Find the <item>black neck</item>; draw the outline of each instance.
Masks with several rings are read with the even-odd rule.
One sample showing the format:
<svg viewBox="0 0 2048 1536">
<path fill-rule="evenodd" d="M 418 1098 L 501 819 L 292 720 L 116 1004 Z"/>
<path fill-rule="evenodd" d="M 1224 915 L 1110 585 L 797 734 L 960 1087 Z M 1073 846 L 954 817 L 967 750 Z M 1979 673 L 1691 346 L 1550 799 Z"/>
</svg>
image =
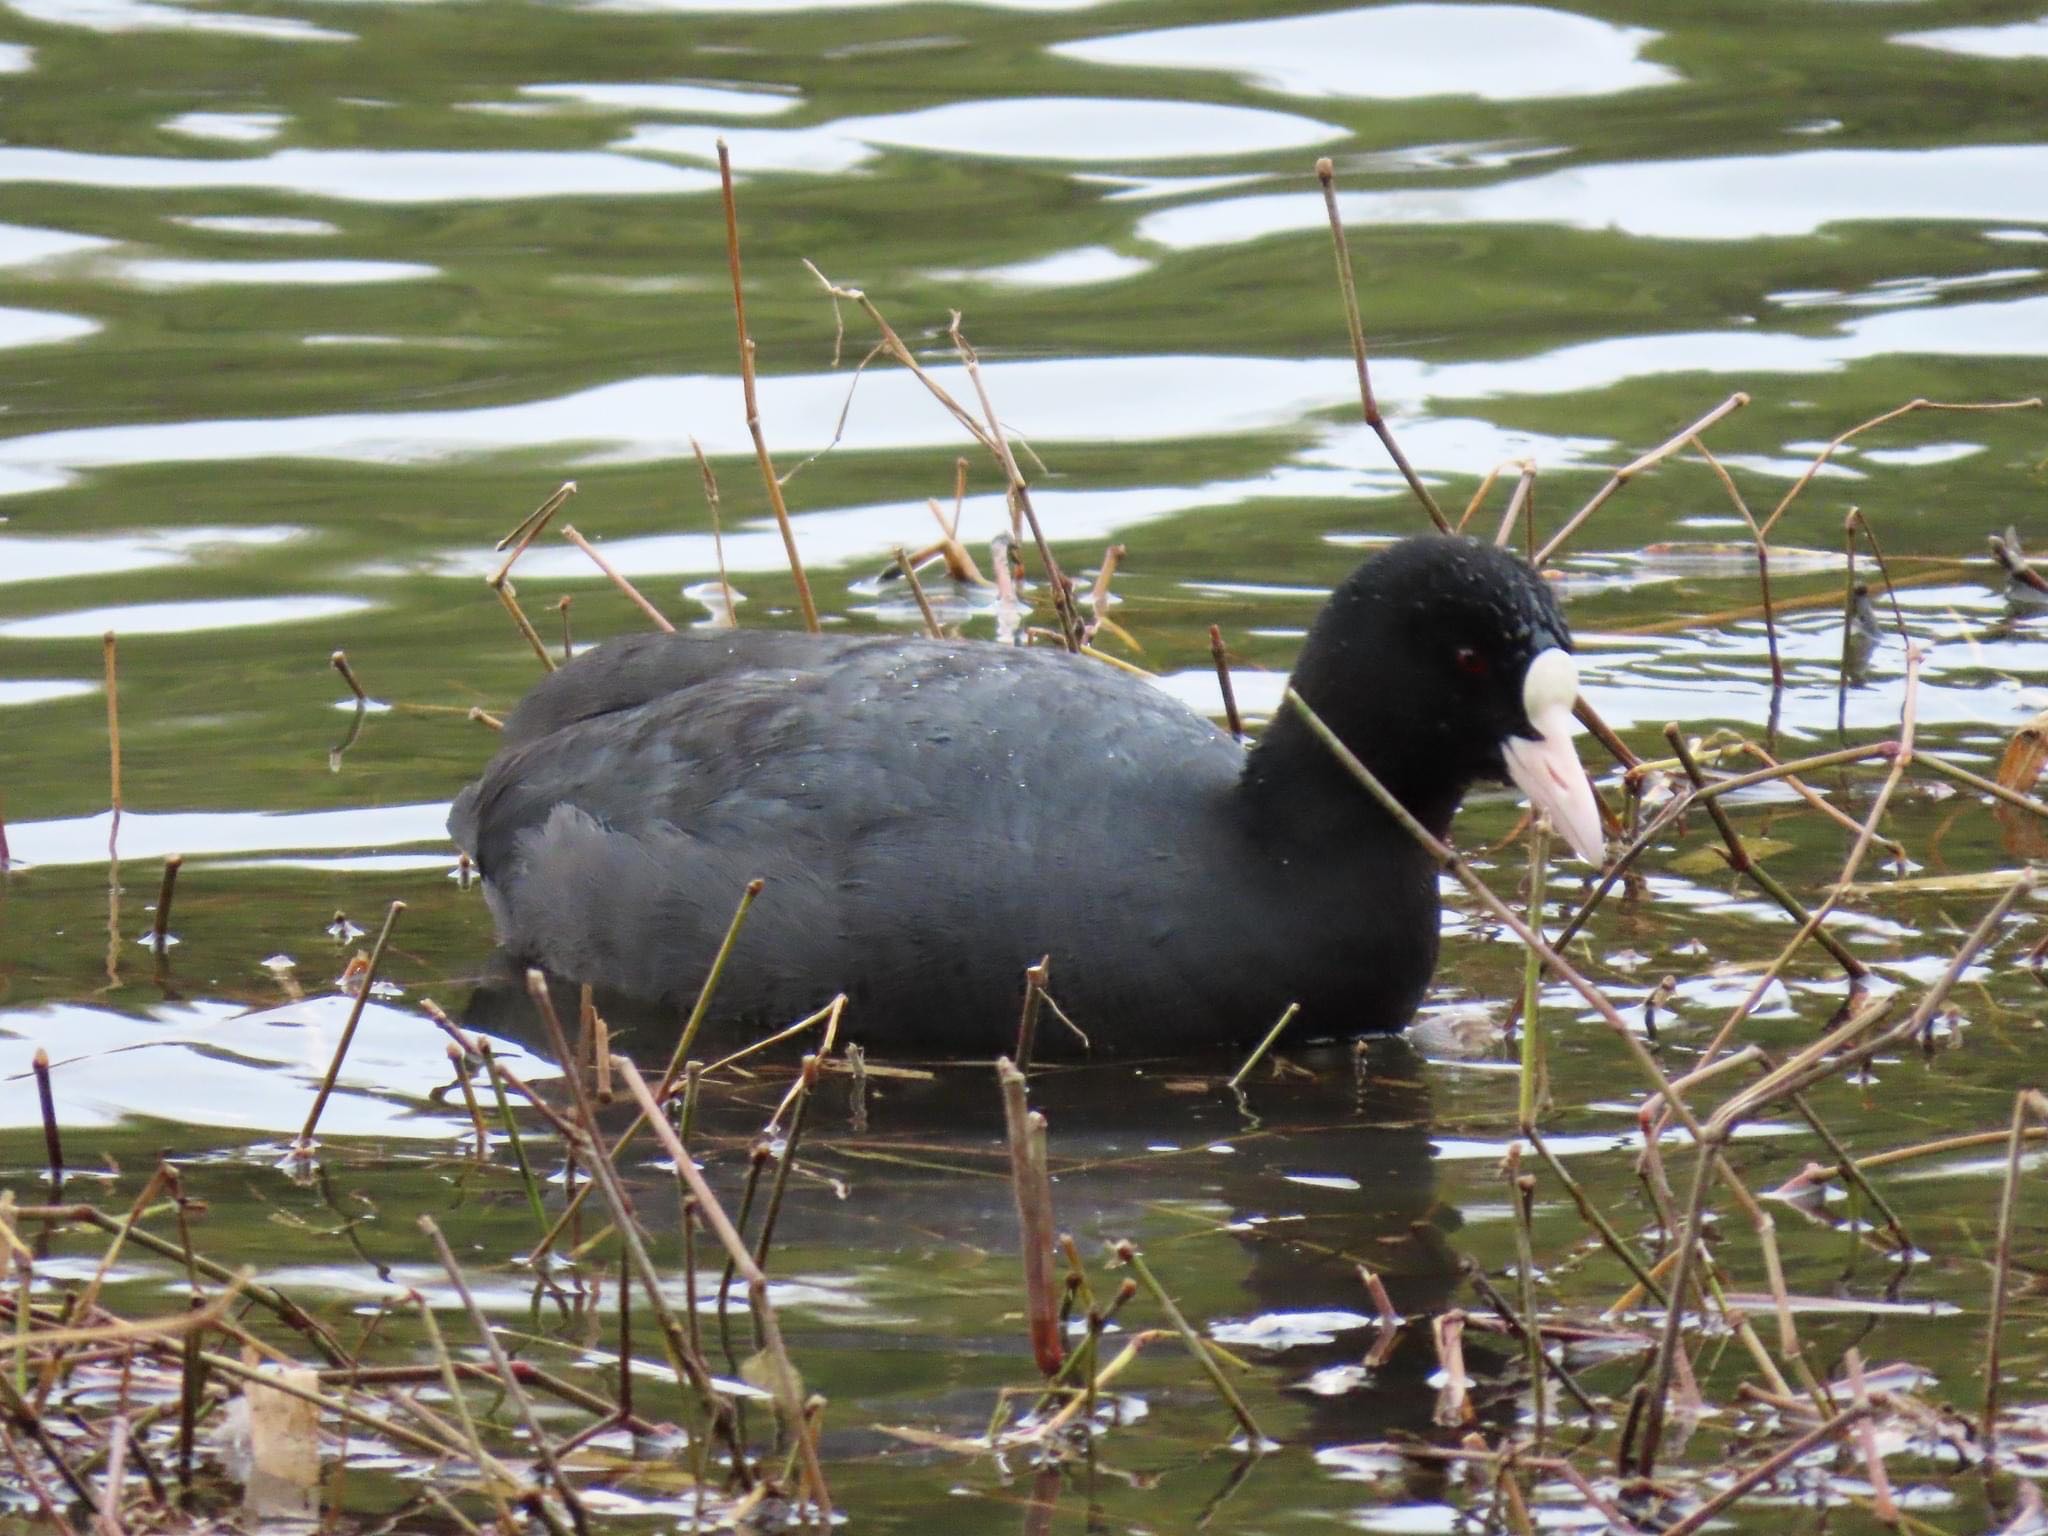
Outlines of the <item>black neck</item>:
<svg viewBox="0 0 2048 1536">
<path fill-rule="evenodd" d="M 1373 589 L 1369 564 L 1338 586 L 1308 635 L 1290 681 L 1292 688 L 1394 797 L 1434 835 L 1446 838 L 1452 818 L 1474 776 L 1468 765 L 1453 760 L 1448 742 L 1437 740 L 1441 716 L 1432 699 L 1418 697 L 1390 661 L 1381 619 L 1393 606 L 1389 596 Z M 1362 821 L 1392 827 L 1395 821 L 1289 704 L 1283 704 L 1248 757 L 1241 785 L 1252 803 L 1313 834 Z"/>
</svg>

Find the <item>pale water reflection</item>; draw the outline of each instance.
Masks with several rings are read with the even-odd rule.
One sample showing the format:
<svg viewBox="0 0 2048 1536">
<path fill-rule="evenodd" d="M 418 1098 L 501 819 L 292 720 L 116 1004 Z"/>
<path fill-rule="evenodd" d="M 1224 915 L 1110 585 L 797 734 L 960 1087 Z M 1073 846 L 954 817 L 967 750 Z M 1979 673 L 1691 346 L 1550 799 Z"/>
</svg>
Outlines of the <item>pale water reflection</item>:
<svg viewBox="0 0 2048 1536">
<path fill-rule="evenodd" d="M 1057 46 L 1056 55 L 1122 68 L 1204 70 L 1235 74 L 1261 89 L 1285 95 L 1392 100 L 1461 95 L 1500 101 L 1607 95 L 1673 83 L 1677 73 L 1641 56 L 1660 34 L 1558 10 L 1526 5 L 1392 4 L 1352 10 L 1136 32 Z"/>
<path fill-rule="evenodd" d="M 203 1201 L 209 1253 L 274 1265 L 341 1314 L 424 1280 L 409 1218 L 442 1218 L 511 1325 L 594 1381 L 588 1339 L 523 1315 L 534 1220 L 514 1179 L 471 1167 L 441 1041 L 415 1007 L 429 996 L 514 1045 L 536 1038 L 444 831 L 446 804 L 494 745 L 469 711 L 509 709 L 539 667 L 482 582 L 493 538 L 567 477 L 575 522 L 680 625 L 708 610 L 717 555 L 689 437 L 708 452 L 744 625 L 798 622 L 742 409 L 713 146 L 731 140 L 763 423 L 826 622 L 847 633 L 916 626 L 889 550 L 930 540 L 968 457 L 963 533 L 978 557 L 1008 516 L 987 457 L 893 362 L 852 375 L 873 331 L 851 304 L 835 313 L 799 258 L 867 291 L 957 398 L 975 399 L 946 332 L 961 309 L 1061 560 L 1082 582 L 1123 542 L 1102 646 L 1204 711 L 1220 707 L 1206 626 L 1218 624 L 1246 713 L 1269 714 L 1319 598 L 1367 550 L 1423 522 L 1360 407 L 1313 161 L 1335 159 L 1382 405 L 1418 471 L 1453 516 L 1501 468 L 1472 525 L 1490 536 L 1527 457 L 1540 537 L 1624 463 L 1739 389 L 1752 400 L 1708 435 L 1752 509 L 1767 511 L 1833 435 L 1917 396 L 1974 401 L 2040 394 L 2048 321 L 2035 14 L 1973 5 L 1363 5 L 1199 12 L 1153 0 L 1013 4 L 23 0 L 0 8 L 8 219 L 0 237 L 0 557 L 0 1063 L 11 1182 L 42 1186 L 27 1053 L 49 1048 L 75 1165 L 111 1155 L 123 1175 L 75 1174 L 77 1197 L 119 1206 L 167 1148 Z M 1224 1093 L 1210 1063 L 1044 1072 L 1060 1210 L 1084 1250 L 1134 1235 L 1194 1320 L 1277 1342 L 1239 1379 L 1283 1449 L 1246 1474 L 1212 1454 L 1226 1421 L 1168 1349 L 1134 1366 L 1091 1486 L 1074 1467 L 1053 1527 L 1240 1532 L 1480 1517 L 1461 1483 L 1330 1449 L 1434 1428 L 1426 1325 L 1382 1368 L 1361 1365 L 1359 1261 L 1381 1268 L 1410 1317 L 1469 1303 L 1457 1260 L 1502 1278 L 1519 1262 L 1500 1163 L 1517 1135 L 1512 1050 L 1499 1033 L 1524 962 L 1485 912 L 1451 889 L 1434 1003 L 1467 1022 L 1360 1060 L 1279 1047 L 1303 1071 Z M 2044 417 L 2026 412 L 1901 417 L 1849 443 L 1772 534 L 1784 695 L 1774 701 L 1746 524 L 1690 451 L 1626 486 L 1574 540 L 1558 571 L 1591 698 L 1640 754 L 1733 726 L 1796 753 L 1896 731 L 1906 653 L 1884 604 L 1841 680 L 1842 517 L 1853 502 L 1881 533 L 1922 667 L 1920 745 L 1989 772 L 2014 728 L 2048 706 L 2048 624 L 2007 599 L 1983 536 L 2038 517 Z M 1013 1536 L 1026 1485 L 990 1462 L 880 1444 L 871 1423 L 983 1433 L 998 1390 L 1030 1378 L 1015 1325 L 1014 1224 L 987 1070 L 876 1063 L 859 1133 L 847 1077 L 826 1078 L 776 1238 L 804 1380 L 826 1396 L 835 1490 L 860 1522 Z M 1924 1361 L 1949 1401 L 1975 1401 L 1995 1172 L 1980 1154 L 1933 1182 L 1888 1185 L 1925 1252 L 1905 1276 L 1880 1263 L 1848 1201 L 1774 1209 L 1791 1291 L 1844 1311 L 1811 1315 L 1808 1358 Z M 1683 1069 L 1796 925 L 1728 868 L 1701 817 L 1674 827 L 1572 951 L 1640 1025 L 1667 974 L 1659 1059 Z M 1816 1095 L 1853 1150 L 2001 1125 L 2041 1053 L 2040 896 L 2020 903 L 1920 1052 Z M 1892 804 L 1905 861 L 1874 855 L 1835 927 L 1908 1005 L 1991 898 L 1956 881 L 2040 858 L 2039 829 L 1915 771 Z M 1655 1226 L 1636 1177 L 1633 1070 L 1575 996 L 1540 990 L 1572 1172 L 1630 1234 Z M 335 979 L 393 899 L 407 902 L 363 1044 L 323 1130 L 327 1193 L 273 1173 L 345 1005 Z M 520 561 L 519 596 L 553 654 L 638 628 L 642 617 L 553 536 Z M 1776 787 L 1735 802 L 1751 852 L 1808 901 L 1835 879 L 1849 835 Z M 1544 1303 L 1596 1314 L 1626 1285 L 1545 1175 L 1534 1223 Z M 709 1174 L 733 1190 L 799 1046 L 707 1097 Z M 1770 988 L 1750 1038 L 1789 1055 L 1842 1006 L 1840 972 L 1816 956 Z M 1453 834 L 1498 890 L 1521 888 L 1516 796 L 1475 795 Z M 100 631 L 118 628 L 125 808 L 113 870 Z M 1730 1152 L 1759 1191 L 1822 1152 L 1788 1119 Z M 1466 1337 L 1491 1434 L 1522 1408 L 1507 1344 Z M 183 1273 L 136 1257 L 115 1278 L 160 1314 L 183 1301 Z M 169 854 L 185 855 L 164 966 L 142 944 Z M 945 622 L 992 634 L 992 603 L 930 576 Z M 674 1257 L 673 1190 L 646 1166 L 650 1236 Z M 1814 786 L 1860 816 L 1881 774 L 1849 769 Z M 1703 1420 L 1694 1459 L 1711 1464 L 1753 1421 Z M 1748 1367 L 1734 1350 L 1700 1357 L 1712 1402 Z M 1551 931 L 1586 889 L 1582 868 L 1554 868 Z M 1957 1480 L 1959 1531 L 2010 1522 Z M 1757 1273 L 1739 1220 L 1716 1249 L 1744 1285 Z M 613 1040 L 662 1059 L 674 1019 Z M 336 646 L 378 702 L 356 724 Z M 351 1464 L 350 1500 L 410 1496 Z M 1784 1511 L 1758 1505 L 1735 1525 L 1775 1536 Z M 1625 1402 L 1631 1365 L 1585 1377 Z M 1539 1489 L 1532 1522 L 1578 1518 Z"/>
</svg>

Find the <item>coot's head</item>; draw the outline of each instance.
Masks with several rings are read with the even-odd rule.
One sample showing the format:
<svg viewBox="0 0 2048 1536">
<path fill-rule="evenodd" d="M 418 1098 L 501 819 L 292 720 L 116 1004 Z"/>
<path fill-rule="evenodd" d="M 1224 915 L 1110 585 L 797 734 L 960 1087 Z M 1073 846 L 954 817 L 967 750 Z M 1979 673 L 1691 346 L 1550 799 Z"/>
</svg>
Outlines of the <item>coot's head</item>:
<svg viewBox="0 0 2048 1536">
<path fill-rule="evenodd" d="M 1293 681 L 1303 697 L 1424 822 L 1444 826 L 1467 786 L 1478 780 L 1512 780 L 1582 857 L 1600 863 L 1604 843 L 1594 796 L 1571 739 L 1578 679 L 1569 628 L 1545 580 L 1515 554 L 1469 538 L 1429 535 L 1403 540 L 1370 557 L 1337 589 L 1304 648 Z"/>
</svg>

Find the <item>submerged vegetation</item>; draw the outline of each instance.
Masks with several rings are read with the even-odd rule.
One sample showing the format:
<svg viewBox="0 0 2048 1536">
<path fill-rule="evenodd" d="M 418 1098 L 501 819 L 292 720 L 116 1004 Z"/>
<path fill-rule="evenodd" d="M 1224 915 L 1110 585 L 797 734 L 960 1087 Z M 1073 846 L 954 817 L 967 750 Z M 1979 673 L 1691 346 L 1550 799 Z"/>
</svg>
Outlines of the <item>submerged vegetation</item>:
<svg viewBox="0 0 2048 1536">
<path fill-rule="evenodd" d="M 1016 1050 L 991 1068 L 874 1061 L 840 1040 L 838 1004 L 729 1052 L 701 1034 L 719 967 L 669 1049 L 532 972 L 484 1027 L 420 998 L 414 1024 L 443 1034 L 468 1144 L 433 1156 L 434 1200 L 354 1197 L 347 1141 L 319 1141 L 321 1115 L 404 930 L 397 900 L 338 988 L 352 1000 L 300 1133 L 276 1161 L 322 1202 L 382 1284 L 345 1309 L 300 1298 L 289 1258 L 213 1251 L 199 1169 L 172 1160 L 102 1173 L 89 1135 L 66 1130 L 39 1060 L 49 1187 L 0 1193 L 10 1283 L 0 1293 L 0 1486 L 60 1531 L 183 1530 L 236 1516 L 345 1516 L 368 1528 L 576 1530 L 624 1517 L 692 1528 L 869 1528 L 878 1466 L 994 1466 L 1028 1531 L 1053 1530 L 1065 1488 L 1098 1520 L 1104 1482 L 1129 1491 L 1122 1517 L 1144 1525 L 1150 1472 L 1117 1465 L 1154 1399 L 1176 1405 L 1229 1461 L 1203 1522 L 1297 1456 L 1398 1503 L 1422 1491 L 1464 1529 L 1525 1533 L 1547 1525 L 1675 1535 L 1794 1501 L 1903 1529 L 2042 1528 L 2048 1409 L 2039 1379 L 2041 1238 L 2024 1173 L 2048 1125 L 2038 1049 L 2015 1050 L 2009 1092 L 1971 1131 L 1931 1134 L 1888 1112 L 1887 1079 L 1956 1040 L 1958 999 L 2043 963 L 2033 855 L 2048 845 L 2041 728 L 2025 729 L 1989 777 L 1919 739 L 1923 657 L 1896 594 L 1956 565 L 1905 569 L 1862 510 L 1846 514 L 1840 593 L 1775 595 L 1773 530 L 1843 445 L 1913 412 L 2019 410 L 2041 401 L 1910 402 L 1836 435 L 1762 517 L 1706 441 L 1748 398 L 1734 393 L 1616 472 L 1577 512 L 1546 526 L 1533 463 L 1503 464 L 1458 512 L 1440 507 L 1379 410 L 1329 162 L 1324 185 L 1364 416 L 1435 526 L 1489 532 L 1547 566 L 1629 484 L 1683 459 L 1705 466 L 1749 532 L 1756 605 L 1706 621 L 1762 620 L 1778 697 L 1784 618 L 1827 602 L 1846 696 L 1860 650 L 1895 631 L 1905 650 L 1895 729 L 1811 754 L 1785 751 L 1775 713 L 1753 733 L 1629 742 L 1582 702 L 1580 716 L 1613 764 L 1604 784 L 1611 853 L 1596 880 L 1566 891 L 1541 824 L 1476 853 L 1423 839 L 1461 890 L 1467 927 L 1516 947 L 1475 1025 L 1425 1019 L 1426 1048 L 1512 1068 L 1513 1123 L 1490 1123 L 1506 1237 L 1478 1259 L 1430 1219 L 1431 1115 L 1402 1046 L 1297 1047 L 1283 1018 L 1248 1061 L 1167 1066 L 1090 1104 L 1089 1069 L 1032 1069 L 1033 1039 L 1062 1021 L 1056 965 L 1023 977 Z M 1004 1379 L 963 1367 L 918 1422 L 856 1422 L 816 1382 L 862 1379 L 863 1334 L 783 1321 L 825 1236 L 801 1230 L 826 1201 L 877 1224 L 900 1219 L 844 1169 L 943 1174 L 939 1207 L 1008 1251 L 1007 1303 L 978 1309 Z M 887 360 L 912 371 L 998 468 L 1013 516 L 987 579 L 957 536 L 964 467 L 935 543 L 897 554 L 894 570 L 929 633 L 986 587 L 1005 633 L 1134 666 L 1111 609 L 1112 548 L 1089 591 L 1063 570 L 957 314 L 947 334 L 976 400 L 951 396 L 865 293 L 818 277 L 836 310 L 850 305 L 878 337 L 853 374 Z M 1390 1139 L 1327 1187 L 1413 1180 L 1415 1205 L 1371 1230 L 1346 1229 L 1343 1210 L 1297 1237 L 1269 1218 L 1186 1209 L 1208 1188 L 1188 1153 L 1235 1150 L 1229 1133 L 1186 1129 L 1222 1115 L 1243 1139 L 1327 1134 L 1342 1107 Z M 1645 984 L 1616 958 L 1664 858 L 1685 858 L 1752 891 L 1786 935 L 1767 962 L 1715 968 L 1721 1013 L 1710 1037 L 1673 1027 L 1675 976 Z M 1197 1304 L 1171 1241 L 1140 1241 L 1087 1202 L 1126 1177 L 1195 1232 L 1225 1233 L 1350 1293 L 1236 1322 Z M 1349 1338 L 1304 1390 L 1434 1389 L 1425 1425 L 1341 1442 L 1274 1423 L 1260 1353 Z M 1571 1169 L 1587 1106 L 1556 1101 L 1550 1064 L 1568 1017 L 1603 1032 L 1587 1050 L 1633 1121 L 1632 1186 L 1592 1188 Z M 1844 916 L 1915 890 L 1959 904 L 1945 953 L 1903 987 L 1877 974 L 1844 930 Z M 1999 1160 L 1969 1252 L 1947 1252 L 1893 1204 L 1894 1180 L 1973 1148 Z M 1999 816 L 2011 862 L 1927 878 L 1894 813 L 1908 795 L 1955 795 L 1959 814 Z M 729 162 L 720 160 L 745 415 L 807 628 L 820 627 L 756 393 Z M 543 668 L 574 652 L 567 597 L 556 643 L 520 602 L 514 567 L 570 499 L 569 483 L 507 535 L 488 585 Z M 1838 1324 L 1900 1312 L 1971 1334 L 1975 1362 L 1873 1358 Z M 1833 877 L 1817 888 L 1779 878 L 1771 858 L 1792 821 L 1847 841 Z M 106 637 L 113 857 L 122 801 L 116 641 Z M 1912 1298 L 1927 1269 L 1981 1290 L 1982 1319 Z M 165 861 L 147 946 L 167 974 L 179 860 Z M 672 622 L 572 526 L 562 529 L 650 623 Z M 164 1278 L 148 1311 L 109 1295 L 142 1251 Z M 355 710 L 333 764 L 355 748 L 375 700 L 338 651 Z M 1831 1255 L 1833 1290 L 1799 1289 L 1791 1244 Z M 2040 585 L 2011 533 L 1995 547 L 2017 588 Z M 941 1356 L 957 1341 L 917 1316 L 892 1323 Z M 1367 769 L 1324 733 L 1366 793 L 1404 815 Z M 1135 1140 L 1103 1149 L 1090 1114 L 1114 1115 Z M 1221 694 L 1239 731 L 1227 651 L 1212 629 Z M 561 1074 L 514 1065 L 524 1039 Z M 736 622 L 723 567 L 716 621 Z M 738 893 L 728 949 L 758 888 Z M 700 454 L 714 529 L 719 490 Z"/>
</svg>

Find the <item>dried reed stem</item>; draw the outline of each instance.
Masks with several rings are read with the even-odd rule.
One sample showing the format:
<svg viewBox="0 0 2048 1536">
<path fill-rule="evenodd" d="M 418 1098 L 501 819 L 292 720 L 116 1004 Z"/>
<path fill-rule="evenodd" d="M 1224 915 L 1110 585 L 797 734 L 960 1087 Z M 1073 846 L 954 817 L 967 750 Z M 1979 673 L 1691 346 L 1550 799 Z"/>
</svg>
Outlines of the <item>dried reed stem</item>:
<svg viewBox="0 0 2048 1536">
<path fill-rule="evenodd" d="M 1730 414 L 1748 404 L 1750 399 L 1746 393 L 1736 392 L 1663 443 L 1617 470 L 1583 507 L 1563 524 L 1534 554 L 1531 563 L 1539 569 L 1546 565 L 1587 520 L 1616 493 L 1632 480 L 1674 454 Z"/>
<path fill-rule="evenodd" d="M 1724 466 L 1696 434 L 1688 440 L 1719 480 L 1733 505 L 1751 532 L 1757 563 L 1773 688 L 1781 692 L 1785 683 L 1771 589 L 1767 546 L 1761 529 L 1742 495 Z"/>
<path fill-rule="evenodd" d="M 563 538 L 581 550 L 618 589 L 660 630 L 666 633 L 675 633 L 675 626 L 572 525 L 565 525 L 561 532 Z"/>
<path fill-rule="evenodd" d="M 1116 1259 L 1130 1268 L 1139 1283 L 1159 1307 L 1245 1432 L 1250 1452 L 1260 1454 L 1269 1443 L 1240 1395 L 1224 1374 L 1212 1350 L 1194 1329 L 1146 1264 L 1141 1253 L 1126 1239 L 1115 1244 Z"/>
<path fill-rule="evenodd" d="M 1326 157 L 1317 160 L 1315 168 L 1321 187 L 1331 230 L 1339 285 L 1359 383 L 1363 420 L 1375 432 L 1410 489 L 1439 532 L 1452 533 L 1451 524 L 1402 451 L 1381 414 L 1370 379 L 1369 362 L 1352 264 L 1337 198 L 1333 160 Z"/>
<path fill-rule="evenodd" d="M 1873 1410 L 1869 1403 L 1852 1406 L 1812 1429 L 1745 1473 L 1675 1523 L 1665 1528 L 1660 1536 L 1690 1536 L 1746 1495 L 1805 1457 L 1818 1447 L 1835 1439 Z"/>
<path fill-rule="evenodd" d="M 1463 857 L 1428 830 L 1379 780 L 1291 686 L 1283 696 L 1356 781 L 1494 916 L 1524 944 L 1535 949 L 1547 967 L 1585 1000 L 1600 1015 L 1653 1086 L 1669 1094 L 1671 1085 L 1660 1067 L 1610 1000 L 1526 923 L 1480 879 Z M 1700 1124 L 1680 1099 L 1672 1098 L 1672 1108 L 1696 1139 L 1701 1133 Z"/>
<path fill-rule="evenodd" d="M 2005 1174 L 2000 1198 L 1987 1334 L 1984 1399 L 1978 1434 L 1988 1462 L 1996 1460 L 1997 1418 L 2001 1392 L 2002 1334 L 2011 1286 L 2012 1252 L 2022 1150 L 2029 1116 L 2048 1124 L 2048 1096 L 2029 1088 L 2016 1094 L 2009 1133 Z"/>
<path fill-rule="evenodd" d="M 832 1506 L 817 1447 L 814 1421 L 804 1411 L 797 1374 L 789 1358 L 768 1292 L 768 1281 L 661 1111 L 637 1069 L 629 1059 L 621 1057 L 614 1061 L 614 1070 L 628 1088 L 697 1205 L 699 1211 L 748 1285 L 763 1348 L 774 1364 L 772 1387 L 788 1433 L 796 1440 L 818 1514 L 829 1523 Z"/>
<path fill-rule="evenodd" d="M 1208 630 L 1212 659 L 1215 667 L 1227 725 L 1233 739 L 1241 743 L 1245 740 L 1245 732 L 1231 676 L 1227 652 L 1219 625 L 1211 624 Z"/>
<path fill-rule="evenodd" d="M 379 973 L 391 935 L 406 904 L 395 900 L 390 905 L 353 999 L 340 1037 L 302 1129 L 292 1148 L 292 1155 L 303 1158 L 311 1155 L 318 1122 L 328 1101 Z"/>
<path fill-rule="evenodd" d="M 728 576 L 723 547 L 720 496 L 716 478 L 700 443 L 693 435 L 690 442 L 700 473 L 700 478 L 709 511 L 714 542 L 714 551 L 720 588 L 725 607 L 725 624 L 737 628 L 737 605 Z"/>
<path fill-rule="evenodd" d="M 173 854 L 165 858 L 159 892 L 152 923 L 151 944 L 156 957 L 161 960 L 165 955 L 169 939 L 168 924 L 177 880 L 183 860 L 181 855 Z"/>
<path fill-rule="evenodd" d="M 1246 1078 L 1264 1057 L 1299 1012 L 1299 1002 L 1290 1002 L 1279 1018 L 1228 1081 L 1226 1087 L 1233 1091 L 1240 1089 Z"/>
<path fill-rule="evenodd" d="M 1534 460 L 1521 460 L 1519 479 L 1511 494 L 1494 538 L 1495 547 L 1506 548 L 1510 544 L 1516 522 L 1527 513 L 1528 521 L 1528 547 L 1532 554 L 1535 546 L 1533 494 L 1537 471 Z"/>
<path fill-rule="evenodd" d="M 1987 412 L 2042 407 L 2042 398 L 2031 397 L 2005 402 L 1961 403 L 1939 402 L 1917 398 L 1854 426 L 1829 441 L 1764 521 L 1760 531 L 1766 538 L 1794 500 L 1801 494 L 1819 471 L 1842 445 L 1862 433 L 1914 412 L 1924 410 L 1966 412 Z"/>
<path fill-rule="evenodd" d="M 1019 514 L 1030 529 L 1050 591 L 1063 642 L 1069 653 L 1081 649 L 1081 623 L 1076 612 L 1072 586 L 1061 570 L 1050 549 L 1031 500 L 1028 485 L 1019 468 L 1005 432 L 989 396 L 979 366 L 978 355 L 962 333 L 960 312 L 951 314 L 949 334 L 981 404 L 990 442 L 1005 474 L 1014 517 Z"/>
<path fill-rule="evenodd" d="M 893 551 L 894 560 L 909 586 L 922 620 L 927 638 L 936 640 L 943 638 L 943 631 L 908 554 L 902 546 L 896 546 Z"/>
<path fill-rule="evenodd" d="M 1750 854 L 1717 797 L 1706 800 L 1708 812 L 1727 847 L 1730 868 L 1747 877 L 1807 932 L 1836 960 L 1854 983 L 1868 978 L 1869 968 L 1822 925 L 1825 913 L 1817 918 Z M 1663 731 L 1695 789 L 1705 788 L 1705 778 L 1677 723 L 1668 723 Z"/>
<path fill-rule="evenodd" d="M 717 143 L 726 236 L 746 419 L 769 503 L 779 529 L 807 632 L 820 633 L 818 614 L 798 548 L 783 493 L 764 434 L 757 399 L 754 344 L 747 329 L 736 206 L 729 148 L 722 136 Z"/>
<path fill-rule="evenodd" d="M 572 480 L 564 482 L 533 511 L 525 516 L 509 533 L 498 540 L 494 547 L 496 551 L 512 550 L 507 558 L 487 580 L 494 588 L 503 584 L 517 560 L 546 527 L 551 519 L 577 490 L 577 483 Z"/>
<path fill-rule="evenodd" d="M 47 1050 L 39 1046 L 32 1057 L 32 1068 L 37 1086 L 52 1200 L 61 1199 L 65 1167 L 59 1126 L 54 1102 L 50 1060 Z"/>
<path fill-rule="evenodd" d="M 1042 1115 L 1027 1109 L 1025 1073 L 1006 1058 L 998 1060 L 996 1069 L 1004 1106 L 1013 1193 L 1018 1216 L 1028 1329 L 1035 1361 L 1042 1375 L 1057 1377 L 1063 1358 L 1052 1271 L 1055 1233 L 1046 1152 L 1046 1123 Z"/>
<path fill-rule="evenodd" d="M 442 1232 L 430 1215 L 420 1215 L 417 1225 L 428 1237 L 489 1354 L 504 1391 L 510 1396 L 526 1429 L 531 1448 L 569 1512 L 579 1536 L 588 1536 L 588 1519 L 582 1503 L 555 1454 L 552 1441 L 543 1430 L 509 1360 L 497 1332 L 477 1302 L 460 1267 Z"/>
<path fill-rule="evenodd" d="M 109 745 L 110 797 L 111 816 L 108 849 L 110 861 L 117 857 L 117 839 L 123 806 L 120 731 L 119 727 L 117 641 L 116 633 L 110 629 L 103 634 L 104 685 Z"/>
</svg>

